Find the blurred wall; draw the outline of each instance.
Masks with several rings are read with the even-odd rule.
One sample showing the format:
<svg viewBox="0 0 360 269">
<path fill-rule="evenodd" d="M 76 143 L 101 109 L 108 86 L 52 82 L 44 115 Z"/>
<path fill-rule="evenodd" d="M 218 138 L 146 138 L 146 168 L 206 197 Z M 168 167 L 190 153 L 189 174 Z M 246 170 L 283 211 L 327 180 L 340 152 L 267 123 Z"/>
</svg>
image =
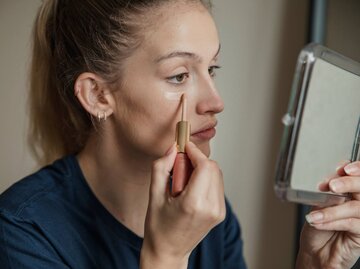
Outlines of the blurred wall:
<svg viewBox="0 0 360 269">
<path fill-rule="evenodd" d="M 339 1 L 337 0 L 329 0 L 327 30 L 326 45 L 332 49 L 338 52 L 359 62 L 360 62 L 360 1 L 356 0 Z"/>
<path fill-rule="evenodd" d="M 226 191 L 242 225 L 245 251 L 245 255 L 249 268 L 260 269 L 266 268 L 277 269 L 292 268 L 295 257 L 295 205 L 278 201 L 273 192 L 274 171 L 282 129 L 281 117 L 285 114 L 296 61 L 299 51 L 306 42 L 308 14 L 309 9 L 308 1 L 266 0 L 235 0 L 221 1 L 214 1 L 214 14 L 219 28 L 222 44 L 222 67 L 217 78 L 218 86 L 225 102 L 225 109 L 220 118 L 217 137 L 214 145 L 213 158 L 219 161 L 225 176 Z"/>
<path fill-rule="evenodd" d="M 31 158 L 27 146 L 25 133 L 27 124 L 26 111 L 27 81 L 27 74 L 30 52 L 30 35 L 35 14 L 37 8 L 41 2 L 40 0 L 0 0 L 0 79 L 1 83 L 0 96 L 0 120 L 1 124 L 0 139 L 0 193 L 12 183 L 27 174 L 34 169 L 34 162 Z"/>
<path fill-rule="evenodd" d="M 273 191 L 274 169 L 282 127 L 280 121 L 281 117 L 285 112 L 297 55 L 306 40 L 306 33 L 308 10 L 308 1 L 266 0 L 214 0 L 214 15 L 219 28 L 222 43 L 221 62 L 222 68 L 218 73 L 217 84 L 225 103 L 225 110 L 220 117 L 217 137 L 213 144 L 213 158 L 219 162 L 225 175 L 226 192 L 242 225 L 246 260 L 250 269 L 285 269 L 292 268 L 294 247 L 295 205 L 280 202 L 275 196 Z M 34 169 L 34 163 L 29 154 L 25 144 L 26 116 L 25 108 L 27 83 L 26 76 L 29 60 L 29 39 L 32 23 L 40 0 L 0 0 L 0 77 L 1 81 L 0 102 L 1 135 L 0 144 L 0 192 L 14 182 Z"/>
</svg>

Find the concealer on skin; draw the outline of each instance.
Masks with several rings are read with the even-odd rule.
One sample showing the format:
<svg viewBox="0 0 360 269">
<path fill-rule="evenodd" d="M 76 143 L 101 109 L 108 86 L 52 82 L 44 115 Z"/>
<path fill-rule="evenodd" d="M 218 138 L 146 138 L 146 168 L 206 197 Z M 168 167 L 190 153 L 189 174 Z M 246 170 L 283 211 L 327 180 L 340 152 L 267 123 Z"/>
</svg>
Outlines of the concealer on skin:
<svg viewBox="0 0 360 269">
<path fill-rule="evenodd" d="M 183 190 L 188 182 L 189 179 L 192 172 L 193 168 L 189 159 L 186 153 L 185 148 L 186 143 L 189 141 L 190 133 L 190 125 L 186 118 L 187 105 L 185 93 L 181 97 L 181 106 L 182 110 L 181 117 L 181 121 L 178 122 L 176 126 L 176 134 L 177 154 L 174 165 L 173 170 L 171 189 L 171 195 L 175 196 L 179 195 Z"/>
<path fill-rule="evenodd" d="M 181 95 L 182 97 L 183 93 L 175 92 L 165 92 L 164 94 L 166 99 L 173 101 L 177 101 L 181 100 Z"/>
<path fill-rule="evenodd" d="M 186 93 L 191 95 L 191 93 L 195 94 L 198 88 L 197 77 L 197 76 L 195 72 L 191 72 L 191 74 L 187 79 L 187 83 L 181 86 L 182 85 L 177 86 L 176 88 L 172 87 L 167 87 L 169 88 L 164 89 L 164 97 L 170 101 L 180 101 L 183 95 Z"/>
</svg>

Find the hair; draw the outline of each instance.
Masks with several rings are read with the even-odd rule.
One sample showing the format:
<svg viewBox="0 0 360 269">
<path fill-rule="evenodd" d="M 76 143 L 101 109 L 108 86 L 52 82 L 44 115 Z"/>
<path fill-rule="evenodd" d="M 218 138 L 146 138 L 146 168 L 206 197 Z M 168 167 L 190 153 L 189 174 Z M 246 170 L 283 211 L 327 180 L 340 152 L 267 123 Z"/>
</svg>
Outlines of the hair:
<svg viewBox="0 0 360 269">
<path fill-rule="evenodd" d="M 33 32 L 33 48 L 30 75 L 29 114 L 30 120 L 28 140 L 30 148 L 34 156 L 41 165 L 49 163 L 64 155 L 77 153 L 82 150 L 93 128 L 91 115 L 84 110 L 74 94 L 74 85 L 77 78 L 82 72 L 91 72 L 100 76 L 110 85 L 121 81 L 122 62 L 141 44 L 143 31 L 148 22 L 149 12 L 166 3 L 177 2 L 181 0 L 99 0 L 43 0 L 35 21 Z M 211 1 L 197 0 L 182 0 L 184 2 L 202 3 L 206 8 L 211 9 Z"/>
</svg>

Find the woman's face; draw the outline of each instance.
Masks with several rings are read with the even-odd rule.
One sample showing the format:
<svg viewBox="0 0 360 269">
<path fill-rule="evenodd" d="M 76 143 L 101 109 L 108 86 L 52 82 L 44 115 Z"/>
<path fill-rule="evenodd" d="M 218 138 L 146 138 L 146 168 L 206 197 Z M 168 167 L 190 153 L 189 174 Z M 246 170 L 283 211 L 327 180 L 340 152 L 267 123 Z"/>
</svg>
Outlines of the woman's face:
<svg viewBox="0 0 360 269">
<path fill-rule="evenodd" d="M 155 23 L 147 29 L 145 39 L 141 46 L 126 60 L 124 73 L 122 75 L 122 85 L 119 90 L 115 91 L 116 105 L 114 112 L 114 118 L 116 122 L 116 136 L 120 146 L 128 148 L 134 152 L 148 155 L 156 158 L 163 155 L 170 146 L 174 143 L 176 123 L 180 120 L 181 114 L 180 97 L 185 92 L 187 97 L 187 118 L 191 125 L 191 139 L 206 155 L 210 154 L 210 140 L 215 134 L 216 114 L 223 110 L 223 102 L 218 94 L 213 81 L 220 47 L 217 29 L 211 16 L 205 8 L 199 4 L 183 6 L 179 4 L 169 4 L 159 9 L 158 16 L 154 16 Z"/>
</svg>

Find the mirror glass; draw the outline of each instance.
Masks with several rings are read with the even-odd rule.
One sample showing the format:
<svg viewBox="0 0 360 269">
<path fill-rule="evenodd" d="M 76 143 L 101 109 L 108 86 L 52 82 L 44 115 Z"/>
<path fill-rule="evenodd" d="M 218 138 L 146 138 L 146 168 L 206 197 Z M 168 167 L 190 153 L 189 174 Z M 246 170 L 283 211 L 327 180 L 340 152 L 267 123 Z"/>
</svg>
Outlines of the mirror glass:
<svg viewBox="0 0 360 269">
<path fill-rule="evenodd" d="M 340 161 L 345 160 L 350 160 L 354 142 L 360 111 L 360 77 L 318 58 L 314 64 L 304 107 L 294 159 L 291 178 L 291 188 L 312 191 L 317 191 L 319 182 L 323 181 L 327 177 L 334 173 L 336 168 Z"/>
<path fill-rule="evenodd" d="M 288 111 L 283 120 L 284 129 L 277 169 L 275 190 L 280 198 L 291 201 L 315 205 L 321 205 L 335 203 L 344 197 L 335 196 L 329 192 L 320 192 L 318 188 L 319 183 L 335 173 L 337 167 L 341 161 L 358 159 L 358 141 L 360 106 L 360 64 L 355 62 L 324 47 L 316 44 L 310 44 L 300 53 L 293 83 L 292 94 Z"/>
</svg>

